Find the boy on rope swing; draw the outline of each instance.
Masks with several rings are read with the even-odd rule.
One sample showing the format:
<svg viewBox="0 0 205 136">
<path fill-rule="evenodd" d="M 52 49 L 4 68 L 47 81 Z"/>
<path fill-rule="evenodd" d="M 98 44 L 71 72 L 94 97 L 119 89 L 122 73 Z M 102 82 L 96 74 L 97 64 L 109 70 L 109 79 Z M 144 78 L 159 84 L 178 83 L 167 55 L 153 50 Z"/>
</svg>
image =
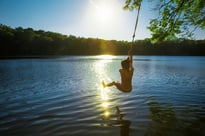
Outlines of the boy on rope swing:
<svg viewBox="0 0 205 136">
<path fill-rule="evenodd" d="M 122 69 L 119 70 L 121 78 L 121 84 L 120 82 L 116 82 L 114 81 L 110 83 L 106 84 L 105 84 L 103 80 L 102 82 L 103 87 L 105 87 L 116 86 L 117 88 L 118 89 L 123 92 L 131 92 L 132 88 L 132 79 L 134 70 L 133 63 L 133 57 L 132 59 L 133 51 L 133 44 L 134 42 L 135 34 L 137 27 L 139 15 L 139 13 L 141 5 L 141 0 L 140 0 L 138 4 L 138 8 L 136 21 L 134 29 L 134 31 L 132 39 L 132 43 L 131 48 L 128 53 L 129 57 L 126 59 L 122 61 L 121 62 Z"/>
<path fill-rule="evenodd" d="M 132 80 L 134 69 L 133 64 L 133 60 L 132 55 L 133 53 L 131 48 L 128 53 L 128 55 L 129 55 L 127 59 L 121 61 L 121 63 L 122 69 L 119 70 L 121 78 L 121 83 L 119 82 L 114 81 L 110 83 L 106 84 L 105 84 L 103 80 L 102 83 L 102 84 L 104 88 L 107 87 L 116 86 L 117 88 L 118 89 L 123 92 L 131 92 L 132 88 Z"/>
</svg>

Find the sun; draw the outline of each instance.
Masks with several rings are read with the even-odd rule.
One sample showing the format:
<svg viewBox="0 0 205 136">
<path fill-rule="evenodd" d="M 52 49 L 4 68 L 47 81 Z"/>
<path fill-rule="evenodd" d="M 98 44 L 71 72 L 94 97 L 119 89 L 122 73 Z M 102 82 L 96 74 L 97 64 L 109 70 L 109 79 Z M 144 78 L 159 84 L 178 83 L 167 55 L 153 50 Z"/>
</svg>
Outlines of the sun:
<svg viewBox="0 0 205 136">
<path fill-rule="evenodd" d="M 96 20 L 100 23 L 104 24 L 108 24 L 113 21 L 115 14 L 115 10 L 114 5 L 111 0 L 90 0 L 90 3 L 94 6 L 95 10 L 93 11 L 95 15 Z"/>
<path fill-rule="evenodd" d="M 126 17 L 122 8 L 123 6 L 121 1 L 119 0 L 88 0 L 87 4 L 85 8 L 86 9 L 85 12 L 84 12 L 80 22 L 82 25 L 84 30 L 87 30 L 89 37 L 93 37 L 105 39 L 118 39 L 118 37 L 121 37 L 121 34 L 122 26 L 127 26 L 126 23 L 127 22 L 125 17 Z M 123 34 L 124 36 L 124 31 Z M 115 37 L 117 38 L 113 38 L 114 37 Z"/>
<path fill-rule="evenodd" d="M 104 5 L 102 5 L 102 6 L 96 9 L 96 15 L 100 22 L 105 23 L 107 23 L 111 21 L 113 16 L 113 12 L 112 9 Z"/>
</svg>

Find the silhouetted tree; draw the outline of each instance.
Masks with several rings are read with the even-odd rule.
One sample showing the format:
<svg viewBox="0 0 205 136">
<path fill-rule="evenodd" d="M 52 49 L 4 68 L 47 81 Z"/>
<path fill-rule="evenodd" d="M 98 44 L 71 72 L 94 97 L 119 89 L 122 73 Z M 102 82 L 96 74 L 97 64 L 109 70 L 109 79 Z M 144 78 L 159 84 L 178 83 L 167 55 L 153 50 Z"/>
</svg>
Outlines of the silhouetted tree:
<svg viewBox="0 0 205 136">
<path fill-rule="evenodd" d="M 129 49 L 132 43 L 127 41 L 105 40 L 97 38 L 87 38 L 77 37 L 73 35 L 68 36 L 53 32 L 47 32 L 43 30 L 34 30 L 31 28 L 26 28 L 18 27 L 14 29 L 8 26 L 0 24 L 0 57 L 17 56 L 34 56 L 57 55 L 93 55 L 106 54 L 123 55 L 127 55 Z M 190 40 L 182 38 L 170 41 L 166 41 L 159 43 L 152 43 L 151 39 L 147 39 L 143 40 L 138 40 L 134 42 L 134 54 L 141 55 L 205 55 L 205 40 Z"/>
</svg>

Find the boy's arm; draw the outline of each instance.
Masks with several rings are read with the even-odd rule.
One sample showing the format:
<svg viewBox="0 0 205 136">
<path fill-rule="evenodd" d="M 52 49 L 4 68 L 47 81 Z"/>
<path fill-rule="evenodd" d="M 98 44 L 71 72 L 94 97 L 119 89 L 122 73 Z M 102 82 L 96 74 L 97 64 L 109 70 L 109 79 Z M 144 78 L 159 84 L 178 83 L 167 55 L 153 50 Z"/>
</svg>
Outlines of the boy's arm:
<svg viewBox="0 0 205 136">
<path fill-rule="evenodd" d="M 133 50 L 131 48 L 128 53 L 129 57 L 130 64 L 130 68 L 133 68 Z"/>
</svg>

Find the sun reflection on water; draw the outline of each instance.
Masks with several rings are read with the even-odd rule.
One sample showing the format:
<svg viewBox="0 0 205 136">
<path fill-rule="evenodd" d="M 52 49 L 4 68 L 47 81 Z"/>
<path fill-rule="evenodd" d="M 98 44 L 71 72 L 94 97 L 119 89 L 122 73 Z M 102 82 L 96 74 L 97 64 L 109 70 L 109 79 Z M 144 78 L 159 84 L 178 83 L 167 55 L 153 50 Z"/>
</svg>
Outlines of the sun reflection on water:
<svg viewBox="0 0 205 136">
<path fill-rule="evenodd" d="M 107 107 L 108 109 L 109 103 L 107 102 L 103 102 L 102 105 L 102 107 L 106 109 Z"/>
<path fill-rule="evenodd" d="M 103 113 L 103 117 L 106 119 L 107 117 L 108 119 L 110 114 L 109 109 L 110 104 L 109 100 L 109 96 L 108 93 L 109 95 L 109 90 L 106 88 L 100 87 L 101 100 L 99 101 L 101 101 L 101 105 Z"/>
<path fill-rule="evenodd" d="M 108 55 L 100 55 L 95 58 L 98 58 L 99 60 L 98 59 L 94 65 L 94 68 L 97 75 L 97 79 L 99 80 L 99 84 L 100 82 L 101 84 L 102 80 L 111 80 L 109 76 L 107 74 L 107 67 L 109 64 L 107 63 L 111 63 L 115 57 L 116 56 Z M 103 88 L 99 89 L 102 90 L 102 89 Z"/>
<path fill-rule="evenodd" d="M 107 74 L 106 69 L 106 65 L 108 65 L 108 63 L 112 62 L 112 59 L 116 57 L 109 55 L 101 55 L 96 58 L 98 58 L 101 60 L 96 61 L 95 66 L 95 71 L 97 75 L 100 84 L 99 87 L 98 91 L 99 89 L 100 91 L 101 105 L 103 112 L 103 117 L 106 118 L 104 119 L 109 118 L 110 114 L 109 109 L 110 104 L 109 99 L 109 94 L 110 90 L 108 88 L 104 88 L 101 84 L 102 81 L 105 80 L 110 80 L 109 76 Z"/>
</svg>

